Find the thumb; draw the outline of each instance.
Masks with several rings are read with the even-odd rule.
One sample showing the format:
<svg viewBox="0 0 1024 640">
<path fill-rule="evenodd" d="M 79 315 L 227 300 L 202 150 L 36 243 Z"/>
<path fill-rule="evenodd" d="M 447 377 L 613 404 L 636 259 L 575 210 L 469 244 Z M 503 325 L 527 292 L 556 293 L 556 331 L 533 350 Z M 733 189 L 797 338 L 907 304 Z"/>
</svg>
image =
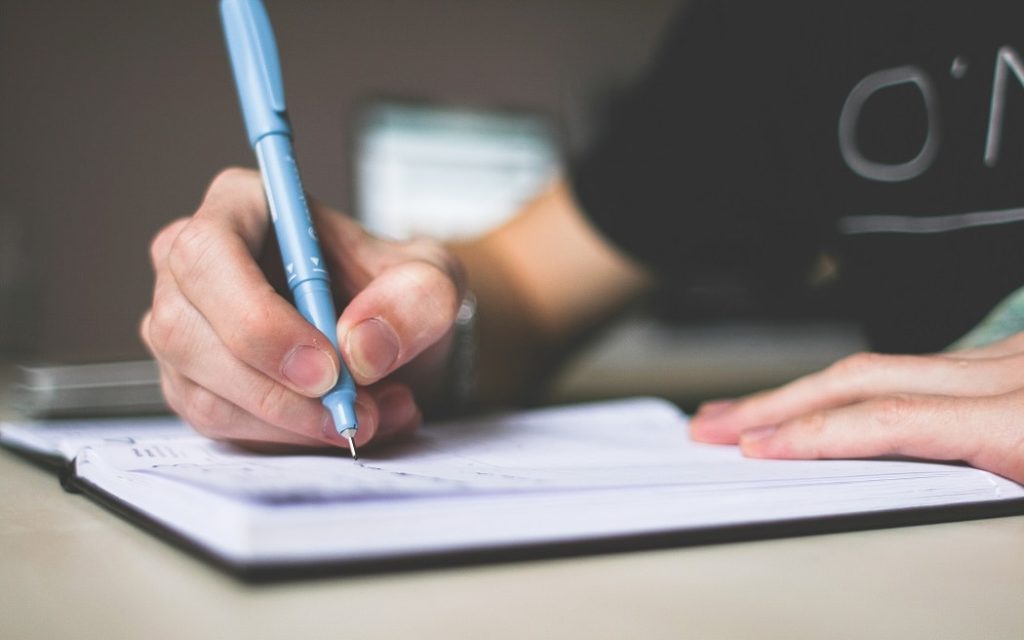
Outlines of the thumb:
<svg viewBox="0 0 1024 640">
<path fill-rule="evenodd" d="M 354 377 L 359 384 L 370 384 L 390 374 L 448 335 L 455 319 L 462 296 L 460 288 L 452 276 L 432 263 L 421 260 L 411 260 L 384 270 L 352 300 L 341 316 L 338 325 L 339 345 Z"/>
</svg>

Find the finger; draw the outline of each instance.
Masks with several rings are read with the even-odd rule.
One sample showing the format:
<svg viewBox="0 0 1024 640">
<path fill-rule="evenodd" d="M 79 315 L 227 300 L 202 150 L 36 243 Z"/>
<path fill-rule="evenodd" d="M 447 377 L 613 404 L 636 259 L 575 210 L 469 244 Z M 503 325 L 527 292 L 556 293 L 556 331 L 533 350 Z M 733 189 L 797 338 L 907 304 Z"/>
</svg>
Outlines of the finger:
<svg viewBox="0 0 1024 640">
<path fill-rule="evenodd" d="M 151 262 L 154 272 L 158 272 L 165 268 L 167 257 L 174 240 L 175 240 L 183 227 L 189 222 L 189 218 L 180 218 L 163 227 L 155 236 L 150 246 L 150 256 Z"/>
<path fill-rule="evenodd" d="M 385 381 L 373 386 L 368 391 L 373 394 L 374 401 L 379 410 L 379 421 L 377 431 L 373 439 L 374 445 L 411 436 L 415 432 L 422 422 L 422 414 L 416 403 L 412 392 L 408 386 L 395 382 Z"/>
<path fill-rule="evenodd" d="M 1013 372 L 1020 363 L 999 359 L 967 359 L 957 360 L 928 356 L 883 355 L 866 353 L 845 358 L 827 369 L 801 378 L 780 388 L 750 396 L 712 414 L 704 412 L 695 416 L 691 422 L 691 435 L 699 441 L 721 443 L 736 442 L 741 431 L 758 426 L 773 425 L 797 416 L 885 395 L 898 394 L 923 394 L 969 396 L 981 396 L 1007 392 L 1014 386 L 1016 378 Z"/>
<path fill-rule="evenodd" d="M 386 269 L 353 299 L 342 314 L 338 324 L 339 341 L 345 361 L 350 367 L 354 378 L 361 384 L 370 384 L 393 372 L 450 333 L 463 294 L 450 273 L 425 260 L 411 260 Z"/>
<path fill-rule="evenodd" d="M 206 320 L 218 338 L 234 356 L 260 372 L 295 391 L 310 397 L 319 397 L 337 383 L 338 355 L 326 337 L 302 317 L 292 305 L 274 291 L 252 256 L 267 231 L 266 209 L 259 181 L 254 172 L 224 172 L 214 183 L 203 205 L 193 218 L 180 229 L 169 250 L 167 265 L 175 286 L 185 298 Z M 154 322 L 172 321 L 154 303 Z"/>
<path fill-rule="evenodd" d="M 337 433 L 327 414 L 319 432 L 308 434 L 270 424 L 170 368 L 161 367 L 161 386 L 170 407 L 199 433 L 212 439 L 240 443 L 252 448 L 261 443 L 302 447 L 326 447 L 348 449 L 348 442 Z M 380 441 L 388 441 L 399 435 L 413 432 L 415 425 L 396 425 L 381 437 L 378 430 L 380 415 L 373 393 L 364 392 L 356 399 L 356 410 L 360 427 L 355 439 L 356 446 L 362 448 Z"/>
<path fill-rule="evenodd" d="M 375 274 L 397 262 L 393 250 L 397 243 L 385 242 L 366 231 L 364 227 L 349 217 L 323 205 L 310 196 L 306 196 L 317 235 L 322 240 L 321 247 L 336 290 L 344 294 L 345 299 L 351 298 L 370 282 Z"/>
<path fill-rule="evenodd" d="M 419 260 L 432 264 L 450 277 L 460 291 L 465 287 L 466 275 L 460 261 L 439 242 L 426 238 L 417 238 L 403 242 L 383 240 L 369 233 L 360 224 L 349 217 L 327 208 L 310 198 L 311 213 L 319 236 L 325 240 L 322 248 L 342 291 L 352 297 L 363 289 L 378 274 L 389 268 L 410 260 Z"/>
<path fill-rule="evenodd" d="M 699 406 L 696 412 L 693 416 L 693 419 L 707 420 L 728 410 L 738 401 L 734 399 L 718 399 L 704 402 Z"/>
<path fill-rule="evenodd" d="M 327 443 L 323 439 L 310 437 L 268 424 L 234 404 L 213 393 L 169 368 L 161 367 L 161 384 L 166 399 L 171 408 L 202 435 L 215 440 L 247 443 L 252 442 L 305 447 L 341 446 L 336 442 Z"/>
<path fill-rule="evenodd" d="M 325 255 L 342 293 L 352 298 L 339 319 L 338 332 L 343 356 L 358 383 L 371 384 L 403 366 L 439 342 L 450 330 L 466 288 L 466 276 L 459 260 L 439 243 L 428 239 L 416 239 L 403 243 L 384 241 L 369 234 L 357 223 L 346 216 L 330 211 L 314 202 L 312 208 L 319 233 L 324 240 Z"/>
<path fill-rule="evenodd" d="M 220 341 L 204 318 L 173 289 L 162 293 L 158 283 L 158 294 L 163 300 L 150 315 L 147 341 L 161 357 L 161 363 L 264 423 L 311 438 L 326 438 L 329 444 L 343 446 L 348 443 L 327 427 L 331 418 L 319 400 L 307 397 L 292 390 L 237 359 Z M 372 433 L 376 426 L 370 424 L 364 433 Z M 161 314 L 169 314 L 171 318 L 161 321 Z M 197 395 L 200 401 L 209 400 Z M 160 323 L 172 325 L 163 328 Z"/>
<path fill-rule="evenodd" d="M 891 396 L 836 409 L 812 413 L 783 423 L 777 427 L 768 427 L 745 432 L 739 442 L 743 453 L 751 457 L 802 459 L 829 458 L 860 458 L 894 454 L 938 460 L 961 460 L 1018 481 L 1024 480 L 1024 452 L 1020 445 L 1024 432 L 1020 420 L 1024 407 L 1021 392 L 988 398 L 952 398 L 940 396 Z"/>
<path fill-rule="evenodd" d="M 242 240 L 250 253 L 255 254 L 261 249 L 270 225 L 269 211 L 259 172 L 252 169 L 232 167 L 223 170 L 212 180 L 204 196 L 202 204 L 194 216 L 215 221 L 228 227 Z"/>
<path fill-rule="evenodd" d="M 315 442 L 319 446 L 347 447 L 347 441 L 337 434 L 329 415 L 318 401 L 283 390 L 260 391 L 261 386 L 276 384 L 254 371 L 229 360 L 225 363 L 217 363 L 224 356 L 217 344 L 206 344 L 195 350 L 202 355 L 201 360 L 176 362 L 165 358 L 160 364 L 163 381 L 181 381 L 164 389 L 169 405 L 206 435 L 222 440 L 245 441 L 249 446 L 261 441 L 306 446 Z M 419 426 L 422 416 L 409 387 L 395 382 L 382 382 L 374 388 L 361 388 L 355 404 L 360 427 L 355 440 L 358 447 L 408 436 Z M 151 316 L 148 312 L 142 322 L 141 332 L 147 345 Z M 281 434 L 280 430 L 295 435 L 295 438 Z M 245 392 L 250 387 L 258 388 L 253 392 Z M 225 389 L 222 395 L 213 389 Z M 193 379 L 180 372 L 185 370 Z"/>
</svg>

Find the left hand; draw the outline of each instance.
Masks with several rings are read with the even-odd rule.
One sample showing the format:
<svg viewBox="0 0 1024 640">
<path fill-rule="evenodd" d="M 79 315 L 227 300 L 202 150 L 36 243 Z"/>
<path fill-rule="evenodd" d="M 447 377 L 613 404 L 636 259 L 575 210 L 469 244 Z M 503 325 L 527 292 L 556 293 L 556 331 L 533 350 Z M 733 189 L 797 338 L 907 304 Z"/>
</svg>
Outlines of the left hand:
<svg viewBox="0 0 1024 640">
<path fill-rule="evenodd" d="M 922 356 L 855 354 L 820 372 L 811 374 L 781 387 L 733 401 L 716 401 L 703 404 L 691 422 L 691 437 L 701 442 L 739 444 L 744 454 L 751 457 L 804 459 L 825 458 L 856 458 L 887 455 L 898 455 L 939 460 L 961 460 L 1024 484 L 1024 331 L 984 348 Z"/>
</svg>

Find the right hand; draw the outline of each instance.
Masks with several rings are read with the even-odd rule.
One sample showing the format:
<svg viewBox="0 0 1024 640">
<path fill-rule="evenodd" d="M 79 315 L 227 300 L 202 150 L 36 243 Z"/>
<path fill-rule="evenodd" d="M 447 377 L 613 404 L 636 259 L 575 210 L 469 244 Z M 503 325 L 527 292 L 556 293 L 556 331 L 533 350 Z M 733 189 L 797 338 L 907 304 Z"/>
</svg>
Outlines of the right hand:
<svg viewBox="0 0 1024 640">
<path fill-rule="evenodd" d="M 160 365 L 162 388 L 168 404 L 198 431 L 212 438 L 253 446 L 346 446 L 318 398 L 336 383 L 339 359 L 327 338 L 304 319 L 291 303 L 278 294 L 256 261 L 270 234 L 269 215 L 259 175 L 253 170 L 227 169 L 214 178 L 197 213 L 166 226 L 152 241 L 151 254 L 156 277 L 152 307 L 141 320 L 140 335 Z M 337 307 L 344 310 L 337 325 L 342 354 L 359 387 L 356 409 L 360 426 L 355 443 L 360 446 L 412 433 L 421 422 L 421 414 L 412 389 L 423 381 L 438 380 L 450 349 L 451 328 L 466 286 L 460 261 L 434 241 L 387 242 L 372 236 L 355 222 L 310 200 L 311 214 L 331 273 Z"/>
</svg>

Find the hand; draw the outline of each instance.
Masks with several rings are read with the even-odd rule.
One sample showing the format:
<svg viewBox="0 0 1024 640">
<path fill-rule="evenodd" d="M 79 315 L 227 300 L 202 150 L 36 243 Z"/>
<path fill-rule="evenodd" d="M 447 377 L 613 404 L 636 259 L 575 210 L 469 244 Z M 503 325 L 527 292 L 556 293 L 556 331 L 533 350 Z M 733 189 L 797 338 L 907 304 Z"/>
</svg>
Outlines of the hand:
<svg viewBox="0 0 1024 640">
<path fill-rule="evenodd" d="M 198 211 L 190 218 L 178 220 L 161 231 L 152 242 L 151 255 L 156 277 L 152 307 L 141 320 L 140 335 L 160 365 L 162 390 L 170 406 L 205 436 L 249 445 L 346 446 L 318 398 L 335 384 L 339 369 L 338 357 L 326 337 L 300 316 L 293 304 L 277 292 L 257 263 L 257 255 L 267 242 L 269 218 L 259 175 L 253 170 L 227 169 L 214 179 Z M 310 201 L 311 213 L 332 278 L 338 310 L 344 309 L 337 325 L 342 354 L 360 388 L 356 408 L 360 427 L 356 441 L 358 446 L 407 434 L 417 427 L 422 417 L 412 391 L 417 376 L 436 379 L 450 346 L 450 332 L 465 286 L 461 264 L 437 243 L 420 239 L 405 243 L 387 242 L 373 237 L 348 218 Z M 281 263 L 276 248 L 271 246 L 272 263 Z M 402 369 L 406 377 L 391 375 Z"/>
<path fill-rule="evenodd" d="M 983 348 L 925 356 L 862 354 L 851 356 L 820 372 L 802 378 L 780 388 L 735 401 L 710 402 L 702 406 L 693 419 L 691 434 L 695 440 L 712 443 L 738 443 L 745 455 L 762 458 L 857 458 L 892 454 L 940 460 L 961 460 L 1024 484 L 1024 332 Z"/>
</svg>

